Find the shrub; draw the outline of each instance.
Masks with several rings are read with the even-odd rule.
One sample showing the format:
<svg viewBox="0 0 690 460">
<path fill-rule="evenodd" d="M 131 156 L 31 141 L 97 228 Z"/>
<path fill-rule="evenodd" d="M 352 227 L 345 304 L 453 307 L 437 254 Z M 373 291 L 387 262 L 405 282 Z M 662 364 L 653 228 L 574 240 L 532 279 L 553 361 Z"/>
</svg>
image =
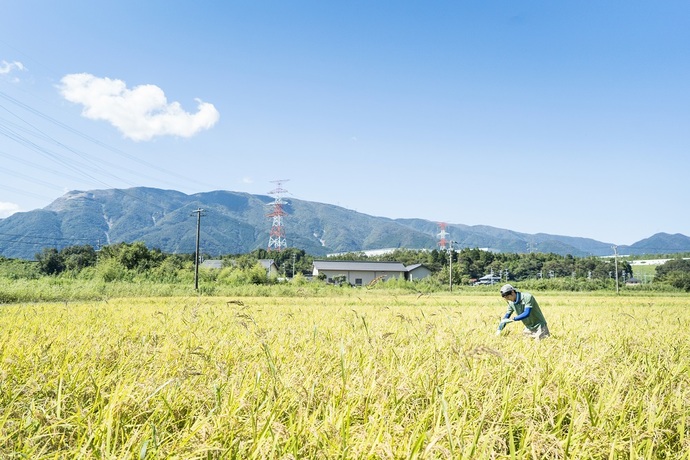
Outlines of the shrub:
<svg viewBox="0 0 690 460">
<path fill-rule="evenodd" d="M 299 272 L 295 274 L 295 276 L 291 279 L 291 283 L 296 286 L 303 286 L 309 283 L 308 279 L 301 273 Z"/>
<path fill-rule="evenodd" d="M 674 271 L 667 274 L 666 279 L 669 284 L 677 288 L 685 291 L 690 293 L 690 273 L 678 271 Z"/>
<path fill-rule="evenodd" d="M 108 258 L 100 261 L 96 267 L 95 273 L 97 277 L 107 282 L 129 280 L 131 280 L 133 276 L 127 269 L 116 260 L 112 258 Z"/>
</svg>

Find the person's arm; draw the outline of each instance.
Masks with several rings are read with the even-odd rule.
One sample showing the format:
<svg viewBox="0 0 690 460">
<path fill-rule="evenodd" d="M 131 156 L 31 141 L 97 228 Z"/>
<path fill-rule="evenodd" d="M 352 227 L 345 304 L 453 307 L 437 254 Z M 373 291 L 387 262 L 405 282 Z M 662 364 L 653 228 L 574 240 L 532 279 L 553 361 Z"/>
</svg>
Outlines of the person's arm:
<svg viewBox="0 0 690 460">
<path fill-rule="evenodd" d="M 507 323 L 511 322 L 510 317 L 514 311 L 513 306 L 509 303 L 508 309 L 504 316 L 500 322 L 498 328 L 496 332 L 496 335 L 500 335 L 502 331 Z"/>
<path fill-rule="evenodd" d="M 531 307 L 529 306 L 527 306 L 523 312 L 523 313 L 513 318 L 513 321 L 518 321 L 522 320 L 526 318 L 530 315 L 531 311 Z"/>
</svg>

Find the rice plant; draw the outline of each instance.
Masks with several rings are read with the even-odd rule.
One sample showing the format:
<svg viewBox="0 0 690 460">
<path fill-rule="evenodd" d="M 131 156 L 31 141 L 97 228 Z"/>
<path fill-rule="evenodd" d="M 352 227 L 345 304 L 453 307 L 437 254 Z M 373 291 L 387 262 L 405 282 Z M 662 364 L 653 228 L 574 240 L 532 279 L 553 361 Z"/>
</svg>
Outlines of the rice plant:
<svg viewBox="0 0 690 460">
<path fill-rule="evenodd" d="M 501 337 L 493 334 L 505 306 L 496 295 L 393 294 L 382 291 L 352 290 L 343 296 L 129 298 L 82 302 L 12 304 L 0 307 L 0 457 L 11 459 L 97 458 L 108 459 L 333 458 L 566 459 L 612 458 L 689 459 L 690 446 L 690 377 L 687 296 L 620 297 L 579 294 L 540 293 L 539 299 L 553 336 L 540 342 L 522 338 L 517 324 L 508 326 Z"/>
</svg>

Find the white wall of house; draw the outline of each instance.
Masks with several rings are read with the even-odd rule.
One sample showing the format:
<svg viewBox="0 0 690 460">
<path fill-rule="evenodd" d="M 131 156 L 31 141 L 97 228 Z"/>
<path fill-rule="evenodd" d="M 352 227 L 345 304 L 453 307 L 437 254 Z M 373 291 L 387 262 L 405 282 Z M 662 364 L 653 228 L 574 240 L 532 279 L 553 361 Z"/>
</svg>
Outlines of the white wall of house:
<svg viewBox="0 0 690 460">
<path fill-rule="evenodd" d="M 375 279 L 379 277 L 384 277 L 380 280 L 383 281 L 389 279 L 403 277 L 403 272 L 375 271 L 338 270 L 331 270 L 323 269 L 318 271 L 317 276 L 320 274 L 324 274 L 330 283 L 334 278 L 345 275 L 346 279 L 346 282 L 353 285 L 360 285 L 364 286 L 369 284 Z"/>
<path fill-rule="evenodd" d="M 269 277 L 274 276 L 278 276 L 279 272 L 278 273 L 278 268 L 273 259 L 259 259 L 259 263 L 265 268 Z"/>
<path fill-rule="evenodd" d="M 338 261 L 322 260 L 313 262 L 313 277 L 324 276 L 329 282 L 333 282 L 336 278 L 344 277 L 344 281 L 352 285 L 359 286 L 364 286 L 370 284 L 373 280 L 383 281 L 396 278 L 405 279 L 420 279 L 430 275 L 431 271 L 422 265 L 418 264 L 406 267 L 400 262 L 344 261 Z"/>
<path fill-rule="evenodd" d="M 431 275 L 432 274 L 431 270 L 424 266 L 419 266 L 409 272 L 409 280 L 416 280 L 425 278 Z"/>
</svg>

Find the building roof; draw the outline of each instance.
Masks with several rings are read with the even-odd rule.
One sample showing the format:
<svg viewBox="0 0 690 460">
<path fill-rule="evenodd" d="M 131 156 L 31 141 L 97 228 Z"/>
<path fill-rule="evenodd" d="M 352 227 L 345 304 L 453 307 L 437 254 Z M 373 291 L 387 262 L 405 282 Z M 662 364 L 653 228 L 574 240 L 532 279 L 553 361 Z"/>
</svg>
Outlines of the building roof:
<svg viewBox="0 0 690 460">
<path fill-rule="evenodd" d="M 268 269 L 273 265 L 275 264 L 275 260 L 273 259 L 259 259 L 258 261 L 264 268 Z"/>
<path fill-rule="evenodd" d="M 214 269 L 221 269 L 222 267 L 222 260 L 214 260 L 208 259 L 210 260 L 204 260 L 200 265 L 200 267 Z"/>
<path fill-rule="evenodd" d="M 417 263 L 417 264 L 410 265 L 405 267 L 405 269 L 408 273 L 409 272 L 413 271 L 421 267 L 429 268 L 425 266 L 425 265 L 421 263 Z"/>
<path fill-rule="evenodd" d="M 360 261 L 333 261 L 315 260 L 313 263 L 314 268 L 318 270 L 332 270 L 355 271 L 374 271 L 378 272 L 382 271 L 395 272 L 405 272 L 406 270 L 405 266 L 399 262 L 382 262 Z"/>
</svg>

